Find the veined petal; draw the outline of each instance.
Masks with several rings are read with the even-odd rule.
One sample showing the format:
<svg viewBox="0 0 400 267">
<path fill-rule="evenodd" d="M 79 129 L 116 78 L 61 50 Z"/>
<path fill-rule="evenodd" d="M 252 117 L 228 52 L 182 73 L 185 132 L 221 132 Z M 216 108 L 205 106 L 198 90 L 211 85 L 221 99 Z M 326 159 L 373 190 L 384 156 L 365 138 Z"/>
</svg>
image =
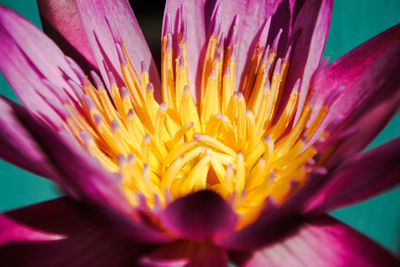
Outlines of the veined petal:
<svg viewBox="0 0 400 267">
<path fill-rule="evenodd" d="M 45 202 L 6 213 L 0 217 L 0 257 L 4 266 L 30 266 L 89 265 L 102 266 L 134 264 L 138 257 L 149 248 L 142 244 L 140 246 L 130 243 L 114 240 L 97 229 L 88 218 L 88 209 L 67 197 Z"/>
<path fill-rule="evenodd" d="M 76 96 L 66 81 L 67 78 L 79 83 L 78 79 L 69 66 L 61 50 L 46 36 L 35 26 L 14 12 L 0 5 L 0 37 L 2 44 L 0 48 L 0 54 L 2 59 L 0 62 L 0 69 L 21 101 L 30 111 L 43 120 L 51 124 L 56 128 L 64 128 L 65 124 L 61 118 L 59 113 L 55 111 L 54 107 L 60 108 L 62 104 L 53 91 L 43 81 L 57 85 L 56 89 L 58 94 L 74 99 Z"/>
<path fill-rule="evenodd" d="M 120 64 L 117 52 L 116 43 L 123 43 L 135 69 L 140 70 L 142 61 L 144 62 L 145 70 L 149 72 L 150 80 L 156 89 L 160 92 L 160 78 L 156 66 L 153 61 L 150 51 L 137 21 L 127 0 L 118 1 L 106 0 L 92 0 L 88 1 L 76 1 L 83 24 L 98 65 L 104 80 L 108 83 L 107 71 L 111 71 L 121 77 Z"/>
<path fill-rule="evenodd" d="M 0 96 L 0 128 L 2 129 L 0 132 L 0 157 L 20 167 L 39 175 L 49 178 L 54 178 L 55 174 L 52 170 L 50 165 L 40 149 L 24 127 L 19 121 L 15 113 L 15 109 L 24 109 L 17 104 Z"/>
<path fill-rule="evenodd" d="M 77 61 L 81 67 L 88 71 L 96 68 L 97 64 L 84 28 L 77 8 L 76 1 L 72 0 L 63 1 L 45 0 L 38 0 L 37 2 L 43 28 L 47 35 L 51 37 L 64 52 L 66 54 Z"/>
<path fill-rule="evenodd" d="M 309 205 L 308 210 L 316 212 L 327 211 L 337 208 L 356 203 L 377 194 L 394 186 L 400 182 L 400 168 L 399 164 L 400 160 L 400 137 L 381 146 L 351 158 L 346 161 L 334 171 L 330 180 L 313 198 Z"/>
<path fill-rule="evenodd" d="M 203 239 L 214 240 L 220 238 L 231 233 L 235 228 L 237 217 L 232 210 L 228 203 L 217 194 L 212 191 L 204 190 L 205 191 L 200 191 L 176 200 L 169 205 L 163 212 L 161 216 L 161 221 L 168 230 L 180 237 L 195 240 L 205 240 Z"/>
<path fill-rule="evenodd" d="M 110 224 L 110 227 L 130 238 L 137 241 L 154 242 L 162 242 L 172 240 L 156 229 L 148 227 L 140 223 L 133 218 L 134 209 L 126 200 L 118 186 L 119 176 L 113 173 L 107 172 L 96 159 L 92 158 L 71 136 L 61 132 L 58 133 L 41 123 L 31 119 L 30 115 L 23 110 L 17 110 L 17 114 L 22 123 L 29 132 L 45 154 L 48 160 L 52 165 L 57 175 L 57 182 L 71 195 L 75 198 L 94 205 L 97 211 L 102 213 L 104 221 Z"/>
<path fill-rule="evenodd" d="M 148 255 L 142 257 L 140 262 L 147 266 L 162 267 L 170 266 L 177 267 L 191 266 L 192 267 L 204 267 L 202 266 L 219 267 L 228 266 L 228 258 L 226 253 L 223 249 L 216 247 L 209 243 L 199 243 L 192 241 L 183 241 L 185 240 L 165 245 Z"/>
<path fill-rule="evenodd" d="M 344 266 L 398 266 L 400 262 L 397 258 L 368 238 L 344 224 L 336 220 L 329 216 L 321 216 L 307 219 L 296 229 L 292 232 L 290 232 L 280 240 L 252 253 L 233 256 L 236 263 L 246 267 L 259 266 Z"/>
</svg>

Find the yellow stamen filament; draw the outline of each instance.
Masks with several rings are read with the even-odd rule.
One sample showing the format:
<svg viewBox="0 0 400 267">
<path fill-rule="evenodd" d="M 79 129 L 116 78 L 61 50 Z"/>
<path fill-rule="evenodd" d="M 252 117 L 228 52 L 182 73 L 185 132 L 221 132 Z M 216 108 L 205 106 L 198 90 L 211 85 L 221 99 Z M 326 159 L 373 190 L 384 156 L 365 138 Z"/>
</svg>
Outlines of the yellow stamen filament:
<svg viewBox="0 0 400 267">
<path fill-rule="evenodd" d="M 85 94 L 80 101 L 83 109 L 77 109 L 71 104 L 64 105 L 69 114 L 65 120 L 71 131 L 90 154 L 97 158 L 108 171 L 121 173 L 122 179 L 120 186 L 131 205 L 139 205 L 144 198 L 150 208 L 164 206 L 175 198 L 203 189 L 210 189 L 217 192 L 228 201 L 240 216 L 239 228 L 253 221 L 262 209 L 268 195 L 278 202 L 284 201 L 295 191 L 294 184 L 301 187 L 311 169 L 310 161 L 318 152 L 316 147 L 308 143 L 314 136 L 329 110 L 329 105 L 323 105 L 312 122 L 309 118 L 313 108 L 308 96 L 302 113 L 296 124 L 292 125 L 299 97 L 299 80 L 288 95 L 283 92 L 288 89 L 285 84 L 289 63 L 289 58 L 278 58 L 274 47 L 263 48 L 261 44 L 257 44 L 239 91 L 236 87 L 236 57 L 233 52 L 238 47 L 231 42 L 224 46 L 224 38 L 216 31 L 209 38 L 204 60 L 199 100 L 193 99 L 189 77 L 190 59 L 187 55 L 187 45 L 182 33 L 175 38 L 170 32 L 162 37 L 161 88 L 154 88 L 144 62 L 139 76 L 131 63 L 123 43 L 116 44 L 124 86 L 118 87 L 114 79 L 108 86 L 109 91 L 95 81 L 96 87 L 89 82 L 83 88 Z M 163 103 L 159 104 L 154 98 L 154 90 L 161 90 Z"/>
</svg>

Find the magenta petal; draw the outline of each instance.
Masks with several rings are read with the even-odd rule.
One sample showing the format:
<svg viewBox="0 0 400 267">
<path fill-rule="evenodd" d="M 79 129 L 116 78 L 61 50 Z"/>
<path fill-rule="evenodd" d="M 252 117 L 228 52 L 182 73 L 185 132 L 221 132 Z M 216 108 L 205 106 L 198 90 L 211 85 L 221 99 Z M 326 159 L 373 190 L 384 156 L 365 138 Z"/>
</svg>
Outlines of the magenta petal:
<svg viewBox="0 0 400 267">
<path fill-rule="evenodd" d="M 307 219 L 296 231 L 290 233 L 284 238 L 248 255 L 234 256 L 235 262 L 242 266 L 248 267 L 269 266 L 281 267 L 291 266 L 295 267 L 300 266 L 308 266 L 312 267 L 325 266 L 400 266 L 400 260 L 368 238 L 344 224 L 328 216 Z"/>
<path fill-rule="evenodd" d="M 365 71 L 351 87 L 348 91 L 343 93 L 343 96 L 338 99 L 337 103 L 332 106 L 331 111 L 326 120 L 325 124 L 334 119 L 343 116 L 348 116 L 332 134 L 332 139 L 327 141 L 328 145 L 332 140 L 336 152 L 332 155 L 332 159 L 340 158 L 360 152 L 373 140 L 389 121 L 396 112 L 400 104 L 400 79 L 392 78 L 397 75 L 400 62 L 400 44 L 385 53 L 373 63 Z M 340 142 L 340 144 L 335 143 L 335 135 L 338 139 L 345 132 L 352 128 L 356 132 L 351 136 Z"/>
<path fill-rule="evenodd" d="M 66 197 L 45 202 L 6 213 L 0 217 L 0 258 L 3 266 L 84 266 L 120 266 L 128 264 L 133 265 L 141 254 L 149 248 L 144 245 L 126 244 L 120 241 L 114 240 L 102 233 L 86 218 L 87 210 L 76 202 Z"/>
<path fill-rule="evenodd" d="M 42 23 L 43 28 L 47 35 L 51 37 L 64 52 L 64 53 L 77 61 L 81 67 L 87 70 L 94 69 L 97 64 L 83 26 L 77 7 L 76 2 L 73 0 L 62 1 L 54 0 L 38 0 L 37 2 Z"/>
<path fill-rule="evenodd" d="M 301 79 L 300 92 L 300 96 L 295 121 L 297 120 L 301 113 L 307 94 L 312 76 L 319 66 L 322 56 L 328 34 L 331 17 L 332 8 L 333 4 L 333 0 L 313 0 L 307 1 L 301 9 L 295 21 L 292 32 L 290 41 L 294 43 L 293 53 L 291 57 L 291 64 L 286 85 L 287 88 L 291 90 L 299 78 Z"/>
<path fill-rule="evenodd" d="M 399 24 L 374 37 L 346 54 L 318 72 L 315 77 L 313 82 L 313 86 L 316 90 L 316 96 L 315 107 L 321 106 L 324 101 L 332 92 L 340 87 L 344 88 L 343 97 L 339 98 L 337 102 L 331 109 L 334 114 L 325 124 L 341 116 L 345 118 L 355 110 L 361 109 L 363 103 L 374 106 L 384 99 L 390 98 L 397 88 L 394 85 L 383 87 L 391 82 L 397 82 L 390 75 L 395 75 L 397 72 L 386 72 L 387 67 L 393 70 L 396 66 L 391 60 L 389 53 L 397 59 L 395 49 L 400 43 L 400 24 Z M 380 101 L 373 101 L 378 96 Z M 385 92 L 379 92 L 384 88 Z M 379 78 L 375 82 L 374 78 Z M 367 99 L 369 102 L 365 103 Z"/>
<path fill-rule="evenodd" d="M 400 183 L 400 138 L 398 138 L 381 146 L 359 155 L 354 156 L 346 161 L 334 171 L 330 180 L 320 191 L 314 198 L 310 204 L 308 209 L 320 212 L 327 211 L 340 207 L 358 202 L 389 189 L 395 185 Z"/>
<path fill-rule="evenodd" d="M 0 97 L 0 143 L 0 157 L 20 167 L 39 175 L 54 179 L 55 175 L 52 170 L 51 166 L 42 152 L 27 131 L 19 121 L 15 114 L 15 110 L 22 109 L 19 105 L 2 97 Z"/>
<path fill-rule="evenodd" d="M 87 1 L 77 1 L 77 4 L 83 24 L 99 68 L 104 79 L 108 85 L 107 71 L 112 71 L 121 78 L 120 64 L 117 53 L 116 42 L 123 42 L 126 48 L 128 54 L 136 71 L 140 73 L 142 60 L 144 62 L 145 70 L 149 72 L 150 80 L 153 84 L 156 90 L 161 91 L 159 75 L 146 42 L 139 25 L 135 17 L 127 0 L 116 1 L 108 0 L 91 0 Z"/>
<path fill-rule="evenodd" d="M 223 249 L 216 247 L 209 243 L 199 243 L 191 241 L 177 241 L 177 242 L 165 245 L 148 255 L 142 257 L 140 262 L 147 266 L 160 267 L 182 267 L 186 266 L 195 267 L 221 267 L 228 266 L 228 258 L 226 253 Z"/>
<path fill-rule="evenodd" d="M 233 212 L 229 204 L 219 195 L 213 191 L 203 190 L 178 199 L 169 204 L 160 216 L 163 224 L 168 230 L 182 238 L 192 239 L 196 240 L 211 239 L 213 240 L 218 239 L 230 233 L 235 229 L 237 217 Z"/>
</svg>

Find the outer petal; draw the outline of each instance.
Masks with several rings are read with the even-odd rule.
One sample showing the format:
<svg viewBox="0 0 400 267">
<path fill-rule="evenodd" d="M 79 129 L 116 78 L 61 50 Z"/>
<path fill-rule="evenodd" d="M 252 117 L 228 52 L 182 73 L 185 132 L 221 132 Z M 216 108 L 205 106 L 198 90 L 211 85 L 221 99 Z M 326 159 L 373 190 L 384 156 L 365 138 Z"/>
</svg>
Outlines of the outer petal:
<svg viewBox="0 0 400 267">
<path fill-rule="evenodd" d="M 400 44 L 390 50 L 370 66 L 350 89 L 337 102 L 331 109 L 331 113 L 324 124 L 328 123 L 330 119 L 345 116 L 349 113 L 349 115 L 336 131 L 332 134 L 333 138 L 327 142 L 335 141 L 334 135 L 339 136 L 344 132 L 350 128 L 354 129 L 356 133 L 337 144 L 334 143 L 336 152 L 332 156 L 333 159 L 338 156 L 342 157 L 356 153 L 365 148 L 384 127 L 395 113 L 400 105 L 400 79 L 395 78 L 398 72 L 398 67 L 400 64 Z M 350 114 L 350 105 L 352 105 L 352 109 Z"/>
<path fill-rule="evenodd" d="M 199 243 L 191 241 L 179 241 L 174 243 L 165 245 L 154 252 L 141 258 L 141 262 L 147 266 L 162 267 L 182 267 L 186 266 L 195 267 L 201 267 L 205 266 L 214 267 L 223 267 L 228 266 L 228 259 L 227 255 L 223 249 L 216 247 L 209 243 Z"/>
<path fill-rule="evenodd" d="M 203 190 L 181 198 L 174 201 L 164 210 L 160 217 L 163 224 L 168 230 L 182 238 L 198 240 L 211 239 L 215 240 L 224 236 L 232 232 L 236 225 L 237 216 L 233 212 L 231 208 L 225 200 L 220 197 L 217 193 L 207 190 Z"/>
<path fill-rule="evenodd" d="M 372 196 L 392 187 L 400 182 L 400 137 L 394 140 L 360 155 L 357 155 L 343 163 L 332 175 L 330 180 L 313 199 L 310 204 L 308 209 L 320 212 L 330 210 L 347 205 L 356 203 Z"/>
<path fill-rule="evenodd" d="M 387 112 L 383 113 L 381 108 L 380 116 L 383 121 L 387 121 L 392 115 L 394 111 L 395 101 L 399 80 L 393 78 L 397 73 L 397 69 L 400 50 L 396 47 L 400 45 L 400 24 L 376 36 L 343 56 L 317 73 L 313 82 L 313 86 L 316 90 L 317 100 L 316 98 L 315 107 L 321 106 L 326 97 L 339 87 L 343 87 L 344 91 L 341 96 L 331 108 L 331 112 L 321 126 L 322 129 L 331 122 L 341 117 L 348 118 L 344 123 L 340 124 L 344 130 L 354 126 L 355 121 L 363 118 L 365 114 L 376 108 L 384 105 L 388 106 Z M 385 123 L 376 123 L 376 127 L 369 127 L 368 133 L 360 132 L 361 136 L 355 136 L 347 146 L 353 152 L 358 152 L 380 131 Z"/>
<path fill-rule="evenodd" d="M 400 262 L 399 260 L 368 238 L 357 232 L 351 228 L 328 216 L 309 218 L 296 230 L 279 240 L 247 256 L 237 257 L 236 260 L 242 266 L 250 267 L 255 266 L 294 266 L 339 266 L 398 266 Z"/>
<path fill-rule="evenodd" d="M 1 265 L 8 266 L 58 266 L 62 265 L 75 266 L 87 265 L 92 266 L 122 266 L 135 264 L 136 260 L 148 247 L 141 245 L 130 244 L 112 239 L 97 230 L 85 216 L 89 215 L 85 207 L 66 197 L 38 204 L 7 213 L 0 217 L 0 251 Z"/>
<path fill-rule="evenodd" d="M 400 44 L 400 23 L 374 37 L 352 50 L 329 65 L 316 75 L 313 87 L 317 89 L 318 99 L 324 100 L 331 92 L 341 86 L 343 86 L 349 91 L 348 98 L 354 102 L 360 96 L 359 92 L 351 92 L 350 89 L 355 82 L 364 74 L 373 63 L 394 47 Z M 347 102 L 347 105 L 343 105 L 343 113 L 347 112 L 354 107 L 352 102 Z"/>
<path fill-rule="evenodd" d="M 64 53 L 73 58 L 86 70 L 94 69 L 97 64 L 79 14 L 75 0 L 56 1 L 54 0 L 37 0 L 38 6 L 43 28 L 47 35 L 51 37 L 64 52 Z"/>
<path fill-rule="evenodd" d="M 55 174 L 47 160 L 40 149 L 24 127 L 19 121 L 14 111 L 16 109 L 24 109 L 15 103 L 2 97 L 0 97 L 0 143 L 0 157 L 10 162 L 36 174 L 50 178 L 54 178 Z"/>
<path fill-rule="evenodd" d="M 45 154 L 57 173 L 58 181 L 68 193 L 78 199 L 93 205 L 109 220 L 108 223 L 113 225 L 118 232 L 123 232 L 128 238 L 130 237 L 140 241 L 153 242 L 160 242 L 172 240 L 163 234 L 155 229 L 146 226 L 134 220 L 134 211 L 123 195 L 118 186 L 118 181 L 119 177 L 106 171 L 97 160 L 91 157 L 87 152 L 82 149 L 72 137 L 64 133 L 56 133 L 51 129 L 45 125 L 33 120 L 24 110 L 17 110 L 18 116 L 22 123 L 33 137 Z"/>
<path fill-rule="evenodd" d="M 107 70 L 112 71 L 120 76 L 120 65 L 115 44 L 117 42 L 124 42 L 128 54 L 137 72 L 141 71 L 141 62 L 144 61 L 146 69 L 145 70 L 149 72 L 150 80 L 154 85 L 156 89 L 160 89 L 160 82 L 157 69 L 152 59 L 151 53 L 148 47 L 139 25 L 135 17 L 127 0 L 116 1 L 108 0 L 94 0 L 84 1 L 80 0 L 76 1 L 83 24 L 98 65 L 104 80 L 108 81 L 107 74 Z"/>
<path fill-rule="evenodd" d="M 53 92 L 42 82 L 45 80 L 52 84 L 56 85 L 60 94 L 65 94 L 73 99 L 75 94 L 66 81 L 66 79 L 71 79 L 78 83 L 79 81 L 67 62 L 63 53 L 56 45 L 35 26 L 14 12 L 0 5 L 0 41 L 1 39 L 0 54 L 1 58 L 0 65 L 0 69 L 23 104 L 33 113 L 43 119 L 52 123 L 55 127 L 62 128 L 64 124 L 57 112 L 55 112 L 52 106 L 61 106 L 60 100 L 56 98 Z"/>
</svg>

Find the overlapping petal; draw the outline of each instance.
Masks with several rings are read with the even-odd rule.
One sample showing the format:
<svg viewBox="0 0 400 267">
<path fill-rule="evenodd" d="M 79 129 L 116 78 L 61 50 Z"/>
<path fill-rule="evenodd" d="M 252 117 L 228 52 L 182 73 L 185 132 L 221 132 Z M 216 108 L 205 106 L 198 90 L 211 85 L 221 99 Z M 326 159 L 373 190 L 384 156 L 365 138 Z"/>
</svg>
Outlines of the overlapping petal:
<svg viewBox="0 0 400 267">
<path fill-rule="evenodd" d="M 366 42 L 335 61 L 317 73 L 313 83 L 316 93 L 315 106 L 317 110 L 327 96 L 340 87 L 344 89 L 342 95 L 331 108 L 330 113 L 320 127 L 321 132 L 329 123 L 336 124 L 338 129 L 333 135 L 337 139 L 353 128 L 356 134 L 345 143 L 341 144 L 341 148 L 336 154 L 341 155 L 359 152 L 381 131 L 388 121 L 396 112 L 398 104 L 398 96 L 399 80 L 392 78 L 396 75 L 399 62 L 400 25 L 396 25 Z"/>
<path fill-rule="evenodd" d="M 396 266 L 400 264 L 399 260 L 377 244 L 371 240 L 342 223 L 328 216 L 317 217 L 305 219 L 304 222 L 291 232 L 289 232 L 278 241 L 248 255 L 236 255 L 236 262 L 243 266 L 251 267 L 252 266 L 339 266 Z"/>
<path fill-rule="evenodd" d="M 65 125 L 60 114 L 56 109 L 61 109 L 61 102 L 54 92 L 54 88 L 50 88 L 49 84 L 56 85 L 59 94 L 72 99 L 76 99 L 76 95 L 66 80 L 72 80 L 79 84 L 79 80 L 68 63 L 62 51 L 44 34 L 35 26 L 28 21 L 9 9 L 0 5 L 0 37 L 1 41 L 0 54 L 2 59 L 0 62 L 0 69 L 16 94 L 24 105 L 37 116 L 50 123 L 57 128 L 64 128 Z"/>
</svg>

